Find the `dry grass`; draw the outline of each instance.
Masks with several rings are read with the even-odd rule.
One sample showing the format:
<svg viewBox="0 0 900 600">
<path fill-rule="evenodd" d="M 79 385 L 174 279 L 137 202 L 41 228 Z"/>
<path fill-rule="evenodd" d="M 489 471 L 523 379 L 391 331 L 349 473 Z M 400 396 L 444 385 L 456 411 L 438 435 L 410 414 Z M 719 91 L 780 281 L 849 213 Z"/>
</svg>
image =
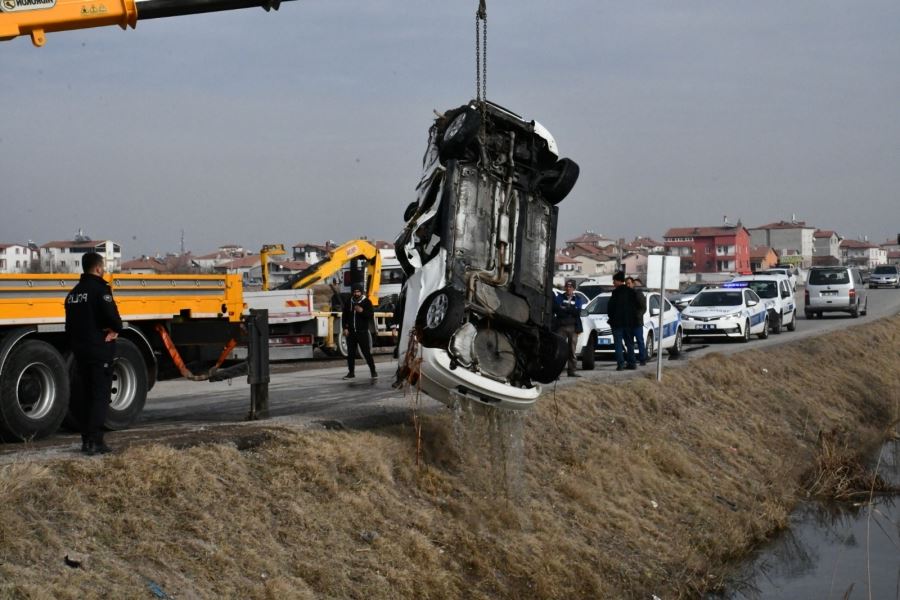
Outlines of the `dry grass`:
<svg viewBox="0 0 900 600">
<path fill-rule="evenodd" d="M 820 432 L 852 431 L 865 449 L 896 416 L 900 387 L 894 364 L 900 351 L 900 320 L 894 319 L 770 350 L 754 350 L 734 356 L 711 355 L 668 372 L 663 387 L 646 378 L 615 386 L 585 382 L 545 397 L 526 419 L 466 410 L 421 418 L 421 461 L 416 460 L 417 439 L 412 426 L 374 432 L 319 432 L 275 430 L 258 447 L 241 451 L 230 445 L 209 445 L 180 450 L 151 444 L 105 458 L 13 465 L 0 469 L 0 598 L 148 598 L 153 584 L 176 598 L 596 598 L 692 598 L 719 585 L 729 563 L 784 524 L 820 451 Z M 68 568 L 62 559 L 67 553 L 85 558 L 81 568 Z"/>
</svg>

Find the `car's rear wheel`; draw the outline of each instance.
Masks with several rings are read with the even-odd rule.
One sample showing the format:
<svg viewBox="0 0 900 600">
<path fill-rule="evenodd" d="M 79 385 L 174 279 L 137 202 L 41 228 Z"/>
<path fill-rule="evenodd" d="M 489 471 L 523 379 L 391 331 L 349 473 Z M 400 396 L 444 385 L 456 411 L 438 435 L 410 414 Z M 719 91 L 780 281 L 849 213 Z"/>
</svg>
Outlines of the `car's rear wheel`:
<svg viewBox="0 0 900 600">
<path fill-rule="evenodd" d="M 568 359 L 569 347 L 566 338 L 557 334 L 548 332 L 541 332 L 539 358 L 539 368 L 529 374 L 532 379 L 544 384 L 550 383 L 556 380 L 566 365 Z"/>
<path fill-rule="evenodd" d="M 767 339 L 769 335 L 769 320 L 767 315 L 764 320 L 764 325 L 761 331 L 758 335 L 758 339 Z"/>
<path fill-rule="evenodd" d="M 461 323 L 464 313 L 465 301 L 462 293 L 450 287 L 446 287 L 429 295 L 422 304 L 417 314 L 416 323 L 416 331 L 419 341 L 423 346 L 432 348 L 439 347 L 446 347 L 451 337 Z"/>
<path fill-rule="evenodd" d="M 858 318 L 859 316 L 859 306 L 858 302 L 851 308 L 850 313 L 851 318 Z"/>
<path fill-rule="evenodd" d="M 558 204 L 570 193 L 578 179 L 580 171 L 579 165 L 569 158 L 563 158 L 555 163 L 553 168 L 545 172 L 539 187 L 545 200 L 553 204 Z"/>
<path fill-rule="evenodd" d="M 595 358 L 596 338 L 594 334 L 591 334 L 588 339 L 587 343 L 582 350 L 581 361 L 583 370 L 594 370 L 595 366 Z"/>
<path fill-rule="evenodd" d="M 439 157 L 442 162 L 462 157 L 466 149 L 476 138 L 481 124 L 481 114 L 474 108 L 466 106 L 452 118 L 441 138 L 439 149 Z"/>
<path fill-rule="evenodd" d="M 865 303 L 864 303 L 861 315 L 866 316 L 868 313 L 867 305 L 868 301 L 868 298 L 866 297 Z"/>
</svg>

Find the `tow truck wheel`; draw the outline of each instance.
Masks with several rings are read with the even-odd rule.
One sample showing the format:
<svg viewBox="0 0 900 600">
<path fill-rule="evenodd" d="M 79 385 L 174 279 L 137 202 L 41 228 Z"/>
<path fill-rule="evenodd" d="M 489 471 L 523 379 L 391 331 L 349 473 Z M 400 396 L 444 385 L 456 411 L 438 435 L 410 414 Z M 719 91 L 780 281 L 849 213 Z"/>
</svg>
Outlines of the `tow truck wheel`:
<svg viewBox="0 0 900 600">
<path fill-rule="evenodd" d="M 594 370 L 595 366 L 595 356 L 596 338 L 594 334 L 591 334 L 585 346 L 582 351 L 581 361 L 583 370 Z"/>
<path fill-rule="evenodd" d="M 114 361 L 110 394 L 110 403 L 104 425 L 105 429 L 113 431 L 125 429 L 132 425 L 144 408 L 148 390 L 148 380 L 145 362 L 141 353 L 135 344 L 126 339 L 120 338 L 116 342 L 116 353 Z M 81 430 L 82 389 L 74 361 L 70 356 L 68 367 L 71 383 L 71 399 L 68 412 L 65 418 L 64 427 L 76 432 Z"/>
<path fill-rule="evenodd" d="M 415 326 L 418 339 L 423 346 L 433 348 L 447 346 L 453 333 L 457 330 L 463 318 L 465 303 L 462 293 L 450 287 L 446 287 L 429 295 L 422 304 L 417 314 Z"/>
<path fill-rule="evenodd" d="M 544 199 L 554 205 L 559 203 L 570 193 L 578 179 L 580 171 L 579 165 L 569 158 L 563 158 L 556 162 L 553 168 L 544 173 L 543 178 L 540 184 L 540 188 Z"/>
<path fill-rule="evenodd" d="M 467 147 L 476 139 L 481 123 L 481 114 L 474 108 L 466 106 L 452 118 L 441 138 L 439 149 L 439 157 L 442 162 L 459 158 L 463 155 Z"/>
<path fill-rule="evenodd" d="M 8 441 L 24 441 L 44 437 L 51 434 L 57 430 L 66 414 L 69 396 L 69 383 L 63 357 L 51 344 L 37 340 L 28 340 L 14 347 L 11 352 L 0 376 L 0 437 Z"/>
</svg>

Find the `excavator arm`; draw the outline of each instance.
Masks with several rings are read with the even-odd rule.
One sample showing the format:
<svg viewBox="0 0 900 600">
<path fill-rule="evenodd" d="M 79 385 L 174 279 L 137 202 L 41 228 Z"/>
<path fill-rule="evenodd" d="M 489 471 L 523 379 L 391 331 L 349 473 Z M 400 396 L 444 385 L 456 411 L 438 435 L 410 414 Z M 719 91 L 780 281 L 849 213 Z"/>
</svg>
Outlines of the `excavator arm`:
<svg viewBox="0 0 900 600">
<path fill-rule="evenodd" d="M 279 287 L 279 289 L 299 289 L 308 287 L 327 278 L 337 272 L 349 261 L 356 258 L 365 258 L 367 262 L 367 279 L 369 283 L 367 294 L 373 305 L 378 305 L 378 292 L 380 287 L 381 267 L 382 258 L 377 248 L 369 242 L 364 240 L 352 240 L 334 249 L 327 257 L 295 275 Z"/>
<path fill-rule="evenodd" d="M 46 33 L 115 25 L 123 29 L 134 28 L 139 20 L 258 7 L 267 11 L 278 8 L 282 0 L 0 0 L 0 40 L 10 40 L 21 35 L 30 35 L 34 46 L 44 46 Z"/>
</svg>

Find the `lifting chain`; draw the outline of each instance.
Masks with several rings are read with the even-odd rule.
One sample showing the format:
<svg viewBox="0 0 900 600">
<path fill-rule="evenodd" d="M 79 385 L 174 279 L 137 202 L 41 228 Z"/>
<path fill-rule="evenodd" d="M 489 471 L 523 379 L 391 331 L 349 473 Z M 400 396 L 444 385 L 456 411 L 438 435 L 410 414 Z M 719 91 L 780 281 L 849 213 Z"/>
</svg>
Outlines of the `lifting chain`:
<svg viewBox="0 0 900 600">
<path fill-rule="evenodd" d="M 476 13 L 475 25 L 476 43 L 476 100 L 481 104 L 487 100 L 486 93 L 487 41 L 487 23 L 486 0 L 479 0 L 479 7 Z"/>
</svg>

